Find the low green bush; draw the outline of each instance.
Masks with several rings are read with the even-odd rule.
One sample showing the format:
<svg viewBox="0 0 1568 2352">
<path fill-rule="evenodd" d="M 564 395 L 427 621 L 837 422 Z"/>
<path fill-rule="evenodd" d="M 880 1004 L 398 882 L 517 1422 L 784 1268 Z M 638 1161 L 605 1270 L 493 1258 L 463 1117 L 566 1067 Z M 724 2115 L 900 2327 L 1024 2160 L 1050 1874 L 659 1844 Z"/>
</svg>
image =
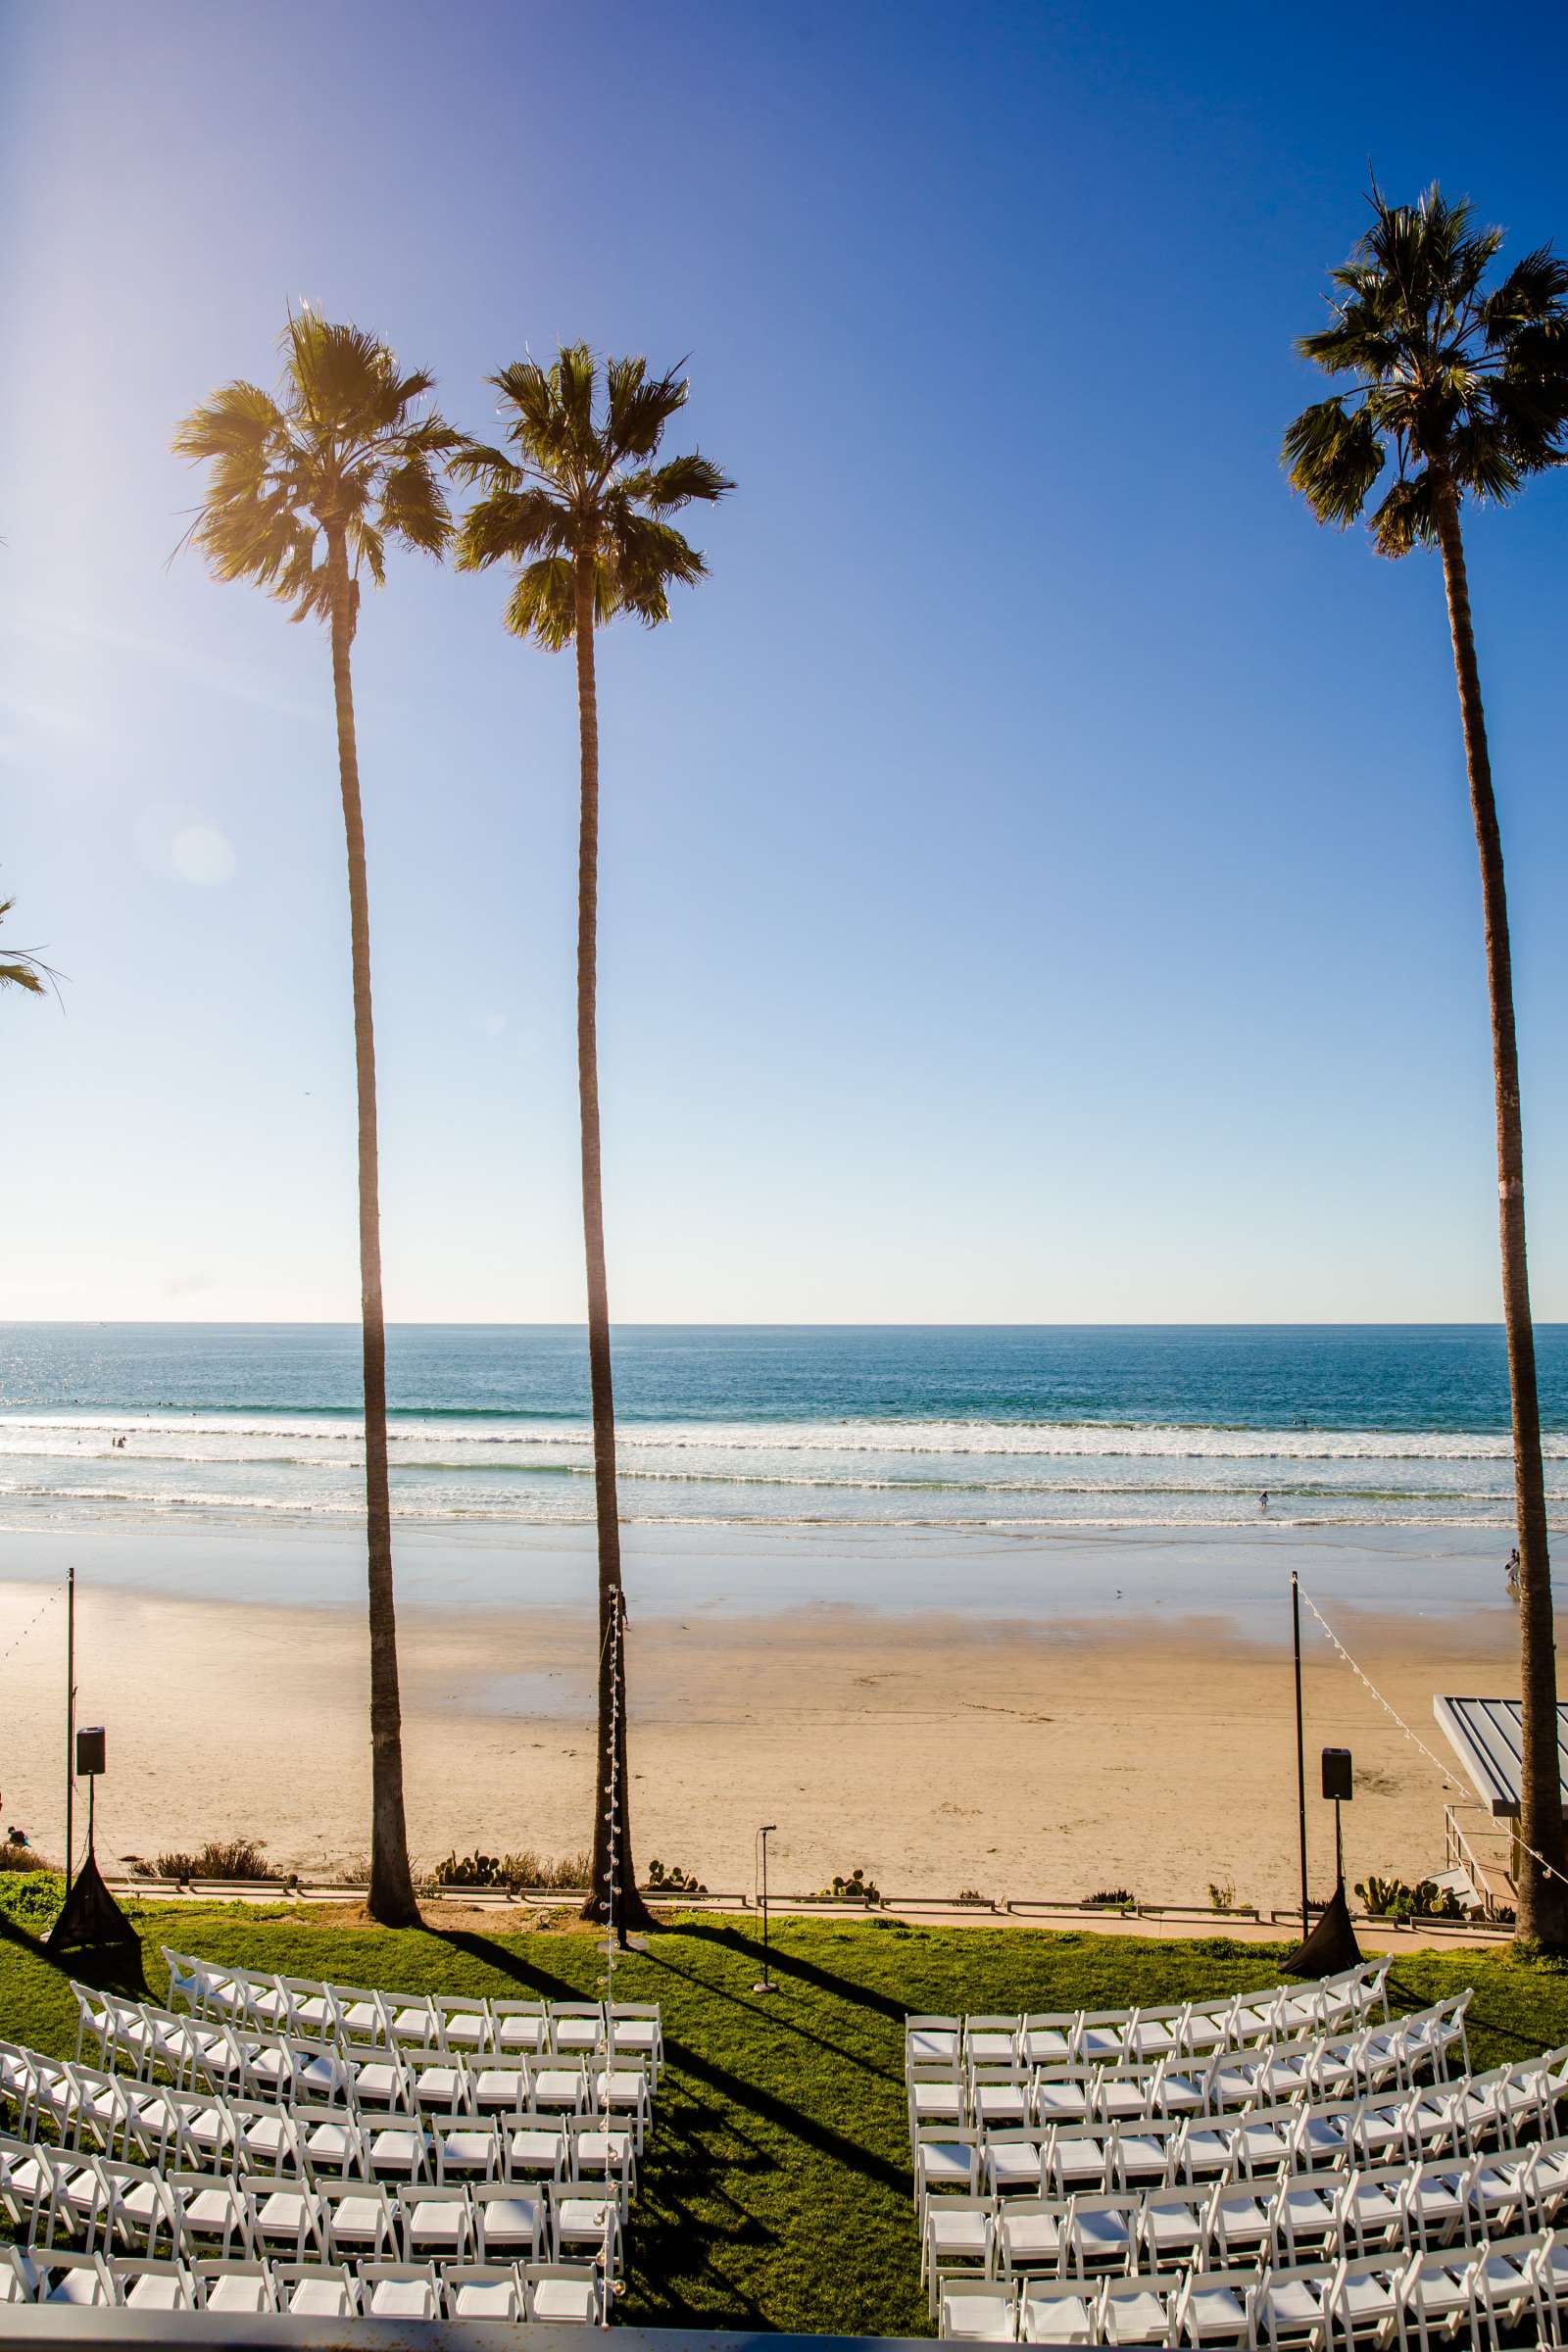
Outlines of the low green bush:
<svg viewBox="0 0 1568 2352">
<path fill-rule="evenodd" d="M 281 1881 L 284 1875 L 266 1860 L 265 1841 L 242 1838 L 223 1840 L 210 1840 L 194 1851 L 171 1851 L 158 1854 L 151 1875 L 179 1883 L 195 1879 L 220 1881 Z"/>
<path fill-rule="evenodd" d="M 1421 1879 L 1412 1886 L 1397 1877 L 1382 1878 L 1372 1875 L 1355 1885 L 1355 1892 L 1362 1898 L 1370 1915 L 1399 1920 L 1422 1919 L 1464 1921 L 1469 1915 L 1451 1888 L 1439 1888 L 1431 1879 Z"/>
<path fill-rule="evenodd" d="M 427 1882 L 431 1887 L 482 1887 L 517 1891 L 525 1888 L 586 1890 L 591 1883 L 591 1854 L 586 1850 L 551 1861 L 532 1848 L 494 1856 L 478 1850 L 461 1856 L 454 1850 L 436 1865 Z"/>
<path fill-rule="evenodd" d="M 819 1890 L 823 1898 L 854 1900 L 875 1903 L 881 1900 L 880 1888 L 866 1878 L 861 1867 L 857 1865 L 848 1878 L 836 1874 L 829 1886 Z"/>
</svg>

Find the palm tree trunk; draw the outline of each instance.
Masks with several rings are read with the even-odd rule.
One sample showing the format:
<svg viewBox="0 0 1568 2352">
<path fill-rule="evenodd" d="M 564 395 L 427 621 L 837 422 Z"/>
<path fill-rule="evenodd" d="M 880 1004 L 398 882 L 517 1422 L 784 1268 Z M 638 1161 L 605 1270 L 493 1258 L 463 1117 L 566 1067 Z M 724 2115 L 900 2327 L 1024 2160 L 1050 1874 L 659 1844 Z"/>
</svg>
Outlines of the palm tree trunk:
<svg viewBox="0 0 1568 2352">
<path fill-rule="evenodd" d="M 369 1911 L 377 1921 L 393 1927 L 419 1923 L 410 1867 L 404 1805 L 400 1698 L 389 1504 L 384 1316 L 380 1258 L 377 1116 L 370 972 L 368 879 L 349 653 L 354 632 L 354 594 L 342 536 L 331 535 L 328 556 L 332 586 L 331 638 L 335 708 L 349 883 L 358 1106 L 359 1229 L 361 1265 L 368 1576 L 372 1801 Z"/>
<path fill-rule="evenodd" d="M 1561 1873 L 1565 1849 L 1559 1766 L 1554 1629 L 1535 1349 L 1528 1282 L 1520 1092 L 1503 861 L 1479 679 L 1457 495 L 1454 484 L 1433 469 L 1437 515 L 1482 884 L 1494 1073 L 1502 1295 L 1510 1379 L 1520 1571 L 1522 1731 L 1520 1840 Z M 1568 1887 L 1521 1852 L 1517 1881 L 1518 1934 L 1560 1949 L 1568 1939 Z"/>
<path fill-rule="evenodd" d="M 597 1763 L 591 1892 L 582 1916 L 614 1924 L 619 1937 L 653 1923 L 636 1888 L 630 1838 L 624 1658 L 624 1604 L 619 1541 L 613 1390 L 604 1235 L 596 1012 L 599 759 L 595 651 L 594 572 L 591 557 L 576 559 L 575 639 L 580 733 L 580 808 L 577 1030 L 582 1186 L 599 1587 L 599 1660 L 597 1690 Z"/>
</svg>

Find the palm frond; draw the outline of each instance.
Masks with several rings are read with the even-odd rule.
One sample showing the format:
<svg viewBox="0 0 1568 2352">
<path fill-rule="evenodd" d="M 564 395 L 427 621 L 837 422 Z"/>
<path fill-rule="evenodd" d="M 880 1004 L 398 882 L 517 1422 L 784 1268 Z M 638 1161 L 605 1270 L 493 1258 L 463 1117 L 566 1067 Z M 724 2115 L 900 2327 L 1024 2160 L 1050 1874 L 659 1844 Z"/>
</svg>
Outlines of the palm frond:
<svg viewBox="0 0 1568 2352">
<path fill-rule="evenodd" d="M 1387 460 L 1384 446 L 1366 407 L 1348 411 L 1341 397 L 1310 406 L 1286 428 L 1281 455 L 1293 487 L 1305 497 L 1319 520 L 1343 528 L 1356 519 Z"/>
<path fill-rule="evenodd" d="M 506 628 L 519 637 L 533 637 L 548 650 L 559 651 L 570 642 L 575 632 L 575 567 L 568 559 L 547 556 L 525 566 L 516 580 L 505 613 Z"/>
</svg>

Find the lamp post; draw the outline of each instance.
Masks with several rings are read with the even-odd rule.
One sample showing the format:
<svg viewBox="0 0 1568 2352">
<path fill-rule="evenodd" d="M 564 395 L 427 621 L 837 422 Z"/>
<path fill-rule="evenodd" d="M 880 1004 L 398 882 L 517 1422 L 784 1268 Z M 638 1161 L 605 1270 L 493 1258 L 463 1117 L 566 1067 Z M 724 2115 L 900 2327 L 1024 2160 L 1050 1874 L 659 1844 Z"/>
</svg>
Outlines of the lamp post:
<svg viewBox="0 0 1568 2352">
<path fill-rule="evenodd" d="M 762 1929 L 763 1975 L 761 1980 L 752 1987 L 755 1993 L 771 1994 L 778 1989 L 770 1979 L 769 1962 L 768 1917 L 767 1838 L 776 1831 L 777 1824 L 760 1825 L 758 1834 L 760 1850 L 760 1902 Z"/>
</svg>

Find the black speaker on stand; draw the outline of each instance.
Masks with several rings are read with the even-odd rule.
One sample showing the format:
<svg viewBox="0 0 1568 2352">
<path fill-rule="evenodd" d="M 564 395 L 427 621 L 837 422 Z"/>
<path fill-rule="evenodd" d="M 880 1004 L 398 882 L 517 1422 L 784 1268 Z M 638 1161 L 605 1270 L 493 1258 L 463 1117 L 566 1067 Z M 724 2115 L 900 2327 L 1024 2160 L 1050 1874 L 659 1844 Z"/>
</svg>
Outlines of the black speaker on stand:
<svg viewBox="0 0 1568 2352">
<path fill-rule="evenodd" d="M 69 1885 L 67 1899 L 44 1947 L 48 1953 L 136 1947 L 137 1936 L 105 1884 L 95 1860 L 95 1784 L 106 1768 L 106 1735 L 103 1727 L 84 1727 L 75 1732 L 74 1776 L 89 1779 L 87 1852 L 82 1866 Z"/>
<path fill-rule="evenodd" d="M 1350 1750 L 1328 1746 L 1321 1751 L 1321 1787 L 1323 1797 L 1335 1805 L 1336 1886 L 1332 1899 L 1298 1948 L 1284 1963 L 1286 1973 L 1318 1979 L 1360 1964 L 1362 1956 L 1356 1939 L 1345 1892 L 1341 1806 L 1353 1797 L 1353 1770 Z"/>
</svg>

